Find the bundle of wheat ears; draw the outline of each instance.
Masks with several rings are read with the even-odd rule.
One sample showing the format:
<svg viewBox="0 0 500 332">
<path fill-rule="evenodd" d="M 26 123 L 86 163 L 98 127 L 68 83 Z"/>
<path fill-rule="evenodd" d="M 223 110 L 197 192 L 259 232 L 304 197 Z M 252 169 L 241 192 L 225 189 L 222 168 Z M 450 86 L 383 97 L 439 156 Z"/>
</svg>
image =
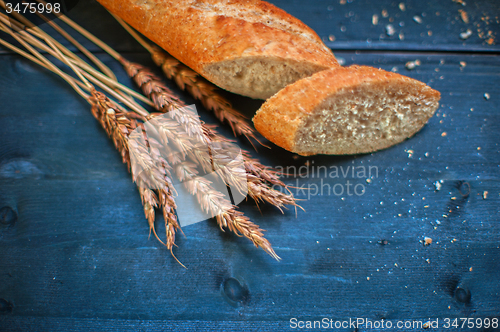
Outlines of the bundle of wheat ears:
<svg viewBox="0 0 500 332">
<path fill-rule="evenodd" d="M 76 31 L 96 44 L 120 63 L 127 73 L 143 92 L 142 94 L 119 83 L 113 72 L 55 22 L 40 14 L 52 27 L 70 42 L 93 63 L 94 67 L 59 43 L 51 36 L 18 13 L 12 12 L 10 17 L 0 12 L 0 30 L 14 38 L 19 45 L 15 45 L 0 37 L 0 44 L 60 76 L 81 96 L 90 103 L 92 113 L 113 141 L 129 171 L 135 159 L 146 170 L 139 176 L 132 171 L 132 177 L 137 186 L 151 233 L 173 253 L 176 232 L 182 231 L 176 212 L 176 193 L 172 180 L 174 175 L 196 199 L 202 210 L 215 218 L 221 230 L 227 229 L 252 241 L 254 245 L 263 249 L 273 257 L 279 259 L 260 227 L 251 221 L 206 178 L 198 176 L 199 170 L 210 172 L 216 168 L 219 181 L 248 195 L 255 203 L 268 202 L 281 210 L 287 205 L 298 207 L 296 199 L 285 190 L 275 190 L 274 186 L 287 189 L 275 171 L 251 157 L 248 151 L 241 150 L 244 172 L 227 171 L 224 162 L 233 158 L 230 141 L 218 133 L 215 127 L 202 123 L 197 114 L 189 109 L 152 71 L 139 64 L 130 62 L 114 50 L 67 17 L 60 14 L 58 18 Z M 254 130 L 240 113 L 235 110 L 228 101 L 219 94 L 216 87 L 169 55 L 145 40 L 123 22 L 117 19 L 150 53 L 155 63 L 161 67 L 166 76 L 201 102 L 207 110 L 212 110 L 220 121 L 229 125 L 236 136 L 244 135 L 250 142 L 258 142 Z M 132 139 L 132 134 L 145 133 L 144 126 L 151 120 L 155 121 L 160 139 L 143 135 L 142 140 Z M 155 230 L 155 209 L 162 210 L 166 231 L 166 239 L 162 241 Z M 203 153 L 196 147 L 201 145 L 212 147 L 211 153 Z M 171 153 L 168 142 L 173 143 L 183 153 Z M 60 67 L 70 68 L 75 75 L 66 74 Z M 59 60 L 63 63 L 58 67 L 48 57 Z M 155 110 L 151 113 L 139 103 Z M 0 0 L 0 6 L 6 9 L 4 1 Z"/>
</svg>

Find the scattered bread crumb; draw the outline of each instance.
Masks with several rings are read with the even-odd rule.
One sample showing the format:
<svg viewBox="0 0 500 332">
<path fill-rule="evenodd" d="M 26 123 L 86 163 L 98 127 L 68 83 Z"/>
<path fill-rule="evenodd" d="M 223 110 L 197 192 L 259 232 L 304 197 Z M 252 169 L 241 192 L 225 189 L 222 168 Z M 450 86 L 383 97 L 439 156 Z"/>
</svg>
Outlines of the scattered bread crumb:
<svg viewBox="0 0 500 332">
<path fill-rule="evenodd" d="M 460 61 L 460 67 L 463 67 L 461 68 L 466 67 L 467 63 L 464 61 Z"/>
<path fill-rule="evenodd" d="M 464 32 L 460 33 L 460 39 L 465 40 L 469 38 L 472 34 L 472 31 L 469 29 L 468 29 Z"/>
<path fill-rule="evenodd" d="M 436 181 L 434 184 L 435 186 L 435 190 L 438 191 L 441 189 L 442 185 L 440 181 Z"/>
<path fill-rule="evenodd" d="M 382 10 L 382 15 L 385 19 L 386 18 L 388 17 L 388 13 L 387 10 L 383 9 L 385 10 Z"/>
<path fill-rule="evenodd" d="M 422 22 L 422 18 L 419 16 L 415 15 L 413 18 L 413 19 L 416 23 L 421 24 Z"/>
<path fill-rule="evenodd" d="M 447 132 L 444 132 L 440 135 L 443 137 L 447 136 Z"/>
<path fill-rule="evenodd" d="M 459 12 L 461 16 L 462 21 L 467 24 L 469 23 L 469 18 L 467 12 L 464 10 L 460 9 Z"/>
<path fill-rule="evenodd" d="M 395 33 L 396 32 L 392 24 L 388 24 L 387 26 L 386 24 L 386 34 L 389 36 L 393 36 Z"/>
<path fill-rule="evenodd" d="M 405 64 L 405 66 L 408 70 L 412 70 L 418 66 L 420 65 L 420 61 L 418 60 L 414 60 L 416 61 L 410 61 Z"/>
<path fill-rule="evenodd" d="M 378 20 L 379 18 L 377 14 L 373 14 L 372 19 L 372 24 L 374 25 L 378 25 Z"/>
<path fill-rule="evenodd" d="M 404 12 L 406 9 L 405 4 L 403 3 L 399 3 L 399 6 L 400 10 Z"/>
<path fill-rule="evenodd" d="M 483 191 L 483 199 L 487 199 L 488 193 L 488 191 Z"/>
<path fill-rule="evenodd" d="M 335 36 L 333 35 L 329 35 L 329 41 L 331 42 L 335 41 Z"/>
<path fill-rule="evenodd" d="M 490 97 L 489 93 L 485 93 L 484 96 L 485 99 L 488 100 L 490 99 Z"/>
<path fill-rule="evenodd" d="M 427 246 L 431 244 L 432 244 L 432 238 L 428 237 L 424 237 L 424 245 Z"/>
</svg>

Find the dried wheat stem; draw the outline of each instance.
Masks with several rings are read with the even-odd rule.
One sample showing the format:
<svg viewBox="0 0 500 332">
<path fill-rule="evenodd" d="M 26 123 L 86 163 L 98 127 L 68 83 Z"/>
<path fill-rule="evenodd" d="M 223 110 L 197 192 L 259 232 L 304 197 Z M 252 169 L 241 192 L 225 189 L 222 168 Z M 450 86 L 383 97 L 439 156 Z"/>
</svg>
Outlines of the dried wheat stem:
<svg viewBox="0 0 500 332">
<path fill-rule="evenodd" d="M 97 92 L 84 76 L 84 72 L 75 66 L 82 66 L 82 60 L 71 57 L 48 38 L 43 35 L 37 35 L 50 46 L 43 45 L 33 37 L 29 36 L 25 31 L 21 31 L 25 39 L 46 50 L 66 63 L 90 89 L 91 95 L 88 99 L 92 106 L 92 112 L 112 139 L 124 162 L 130 167 L 131 154 L 138 160 L 143 168 L 148 171 L 145 176 L 134 178 L 138 185 L 146 216 L 151 229 L 159 240 L 154 227 L 155 208 L 161 206 L 165 219 L 167 240 L 165 245 L 172 251 L 174 243 L 176 230 L 180 229 L 175 212 L 175 203 L 169 180 L 169 174 L 163 169 L 155 169 L 154 161 L 159 159 L 162 164 L 168 164 L 166 160 L 161 160 L 161 154 L 151 156 L 148 152 L 154 151 L 155 145 L 154 140 L 150 140 L 145 147 L 128 148 L 129 136 L 134 129 L 141 125 L 137 120 L 146 121 L 147 117 L 134 115 L 123 110 L 109 100 L 104 94 Z M 211 183 L 196 175 L 192 169 L 188 174 L 193 180 L 189 182 L 192 187 L 191 193 L 195 194 L 204 210 L 217 216 L 217 220 L 221 228 L 227 228 L 239 235 L 249 238 L 256 246 L 261 247 L 274 257 L 278 258 L 270 244 L 263 236 L 262 230 L 240 212 L 218 192 L 213 189 Z M 181 128 L 185 133 L 186 137 L 191 137 L 207 146 L 213 136 L 218 136 L 209 126 L 201 125 L 196 114 L 189 112 L 185 114 L 178 112 L 169 112 L 177 122 L 182 123 Z M 176 98 L 157 80 L 148 76 L 146 72 L 139 73 L 138 78 L 143 77 L 141 85 L 153 98 L 155 105 L 163 105 L 160 109 L 165 112 L 184 105 L 181 101 L 171 102 Z M 204 162 L 206 168 L 213 168 L 213 161 L 210 156 L 201 158 L 198 154 L 198 161 Z M 164 187 L 159 189 L 155 192 L 149 188 L 153 185 L 163 181 L 168 184 Z M 181 167 L 187 165 L 185 162 L 179 163 L 174 160 L 175 168 L 178 173 Z M 191 151 L 196 150 L 186 144 L 183 151 Z M 48 66 L 53 65 L 45 58 L 38 56 Z M 55 68 L 51 68 L 63 77 L 62 72 L 57 72 Z"/>
<path fill-rule="evenodd" d="M 28 43 L 18 36 L 20 35 L 13 32 L 8 26 L 3 23 L 3 19 L 0 14 L 0 29 L 9 34 L 13 37 L 22 45 L 27 49 L 37 58 L 43 63 L 51 70 L 57 74 L 62 78 L 81 96 L 86 99 L 88 98 L 88 95 L 85 93 L 83 91 L 71 76 L 67 75 L 46 58 L 42 55 L 36 50 Z"/>
<path fill-rule="evenodd" d="M 59 73 L 51 67 L 46 64 L 40 60 L 24 51 L 15 46 L 0 38 L 0 43 L 6 47 L 19 54 L 31 61 L 37 64 L 58 75 L 61 75 L 63 79 L 67 81 L 71 81 L 77 85 L 81 88 L 89 92 L 90 92 L 90 88 L 82 82 L 63 72 Z"/>
<path fill-rule="evenodd" d="M 109 77 L 115 81 L 117 81 L 116 77 L 111 69 L 105 65 L 95 56 L 78 42 L 74 38 L 61 28 L 54 22 L 41 13 L 36 10 L 36 14 L 43 19 L 57 31 L 62 35 L 69 41 L 74 45 L 104 73 Z M 14 16 L 17 20 L 25 24 L 29 29 L 34 31 L 39 34 L 46 34 L 45 32 L 35 25 L 25 17 L 13 10 L 10 14 Z M 56 46 L 64 52 L 68 56 L 74 59 L 79 59 L 75 54 L 68 50 L 63 50 L 66 48 L 61 44 L 54 40 L 52 40 Z M 4 0 L 0 0 L 0 6 L 6 9 Z"/>
<path fill-rule="evenodd" d="M 148 112 L 142 107 L 122 92 L 128 93 L 133 96 L 146 103 L 151 105 L 151 101 L 140 94 L 125 86 L 113 80 L 94 69 L 78 57 L 62 46 L 62 50 L 58 48 L 56 42 L 45 33 L 39 34 L 34 32 L 30 29 L 24 30 L 21 24 L 13 19 L 9 21 L 7 16 L 0 13 L 0 19 L 3 23 L 10 22 L 18 34 L 14 37 L 24 46 L 29 49 L 25 43 L 21 42 L 22 39 L 32 45 L 37 47 L 69 65 L 70 67 L 74 65 L 85 70 L 86 72 L 72 68 L 78 76 L 82 75 L 101 88 L 125 104 L 134 111 L 142 115 L 147 116 Z M 57 69 L 61 77 L 67 80 L 67 75 Z M 54 65 L 46 60 L 45 63 L 55 69 Z M 43 43 L 32 35 L 44 40 L 48 45 Z M 72 53 L 72 58 L 61 53 Z M 123 90 L 118 92 L 111 88 L 115 88 Z M 3 26 L 2 30 L 9 32 Z M 34 35 L 26 33 L 29 31 Z M 33 51 L 29 50 L 34 54 Z"/>
</svg>

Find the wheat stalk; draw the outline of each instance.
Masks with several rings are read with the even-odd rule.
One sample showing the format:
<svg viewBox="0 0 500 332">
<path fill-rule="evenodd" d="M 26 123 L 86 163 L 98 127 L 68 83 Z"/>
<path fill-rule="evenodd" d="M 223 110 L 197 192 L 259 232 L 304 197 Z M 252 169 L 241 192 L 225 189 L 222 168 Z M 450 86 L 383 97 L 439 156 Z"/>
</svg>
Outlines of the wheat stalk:
<svg viewBox="0 0 500 332">
<path fill-rule="evenodd" d="M 164 117 L 153 117 L 156 122 L 154 127 L 158 128 L 160 137 L 164 137 L 163 148 L 169 161 L 175 169 L 177 177 L 184 183 L 190 194 L 195 195 L 201 207 L 206 213 L 210 213 L 215 216 L 221 230 L 227 228 L 238 235 L 243 235 L 252 241 L 255 246 L 262 248 L 273 257 L 279 259 L 268 240 L 264 238 L 262 230 L 245 216 L 219 192 L 213 189 L 211 182 L 203 177 L 199 177 L 194 164 L 183 160 L 188 155 L 205 169 L 210 171 L 213 166 L 211 156 L 215 153 L 208 154 L 203 151 L 207 147 L 213 148 L 210 137 L 214 131 L 204 126 L 196 115 L 188 110 L 179 111 L 178 109 L 184 107 L 184 103 L 174 96 L 149 70 L 138 64 L 127 62 L 125 68 L 127 72 L 142 89 L 144 93 L 152 99 L 159 110 L 166 112 L 172 118 Z M 171 160 L 179 157 L 171 151 L 168 143 L 172 144 L 173 140 L 180 150 L 184 152 L 183 159 Z M 171 130 L 172 122 L 180 124 L 183 130 L 175 130 L 175 142 Z M 234 175 L 231 170 L 225 175 Z M 246 176 L 243 181 L 246 185 Z M 216 157 L 221 154 L 215 154 Z"/>
<path fill-rule="evenodd" d="M 36 62 L 48 68 L 67 80 L 92 105 L 91 111 L 112 139 L 124 162 L 131 169 L 131 154 L 138 160 L 147 174 L 138 178 L 134 176 L 139 190 L 150 229 L 158 240 L 163 243 L 156 234 L 154 223 L 155 208 L 161 207 L 165 220 L 167 240 L 165 244 L 172 253 L 176 230 L 181 230 L 175 212 L 176 207 L 169 174 L 170 164 L 175 167 L 175 173 L 191 180 L 186 185 L 191 194 L 197 197 L 202 209 L 215 215 L 221 229 L 226 228 L 235 233 L 249 238 L 257 247 L 261 247 L 273 257 L 279 259 L 270 244 L 263 236 L 263 230 L 253 223 L 211 186 L 209 181 L 197 176 L 194 168 L 183 158 L 187 155 L 206 169 L 213 168 L 213 160 L 208 156 L 201 156 L 193 147 L 197 144 L 190 145 L 178 139 L 180 134 L 190 139 L 206 144 L 214 138 L 222 142 L 229 142 L 217 134 L 213 128 L 205 124 L 199 125 L 199 119 L 196 114 L 190 113 L 173 112 L 174 107 L 183 106 L 182 102 L 166 88 L 154 77 L 149 75 L 147 70 L 137 71 L 134 77 L 146 93 L 153 99 L 153 103 L 160 109 L 174 117 L 169 123 L 162 123 L 162 130 L 167 131 L 171 141 L 176 140 L 186 154 L 181 158 L 170 153 L 169 161 L 163 159 L 159 149 L 162 145 L 153 139 L 145 137 L 146 145 L 139 148 L 135 146 L 131 151 L 128 147 L 130 134 L 145 122 L 153 118 L 132 100 L 120 93 L 113 94 L 117 99 L 124 102 L 139 114 L 128 112 L 118 106 L 102 93 L 95 90 L 86 78 L 95 79 L 95 73 L 82 71 L 87 70 L 81 59 L 68 55 L 68 51 L 62 51 L 41 30 L 35 33 L 48 45 L 42 44 L 24 31 L 20 31 L 24 39 L 15 37 L 37 57 Z M 77 75 L 81 81 L 76 80 L 59 70 L 55 66 L 29 46 L 25 40 L 48 52 L 68 65 Z M 165 183 L 164 187 L 155 191 L 148 188 L 157 183 Z M 263 184 L 262 179 L 253 179 L 253 187 Z M 167 167 L 155 168 L 155 159 Z M 84 94 L 80 87 L 90 92 L 90 96 Z M 280 208 L 280 203 L 274 198 L 274 204 Z M 265 170 L 264 166 L 259 166 L 255 169 Z M 260 188 L 260 194 L 265 194 L 264 188 Z M 246 160 L 245 163 L 252 165 L 252 161 Z M 152 158 L 149 153 L 157 151 Z M 2 30 L 7 31 L 2 23 Z M 18 30 L 21 25 L 16 22 Z M 115 89 L 117 84 L 112 83 Z M 123 91 L 123 87 L 117 87 Z"/>
</svg>

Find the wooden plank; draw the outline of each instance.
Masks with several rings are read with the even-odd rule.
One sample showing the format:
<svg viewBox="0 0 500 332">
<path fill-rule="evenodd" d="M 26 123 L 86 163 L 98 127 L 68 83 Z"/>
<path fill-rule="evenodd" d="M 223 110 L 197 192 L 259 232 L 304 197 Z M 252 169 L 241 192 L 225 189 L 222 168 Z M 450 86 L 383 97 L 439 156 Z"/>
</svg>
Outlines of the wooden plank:
<svg viewBox="0 0 500 332">
<path fill-rule="evenodd" d="M 500 23 L 500 2 L 487 0 L 465 1 L 466 5 L 450 1 L 428 1 L 407 0 L 403 1 L 383 0 L 378 1 L 362 0 L 338 0 L 327 2 L 320 0 L 310 0 L 305 6 L 303 1 L 273 0 L 272 3 L 300 19 L 318 33 L 325 43 L 334 50 L 381 50 L 485 52 L 499 53 Z M 120 52 L 135 52 L 143 51 L 140 45 L 133 40 L 95 0 L 80 0 L 75 8 L 70 11 L 69 16 L 84 27 Z M 97 47 L 75 33 L 76 38 L 92 51 L 99 51 Z M 394 34 L 390 36 L 386 33 L 388 23 L 394 27 Z M 469 28 L 472 34 L 466 39 L 461 39 L 460 34 L 466 32 Z M 460 10 L 466 12 L 468 23 L 463 22 Z M 373 24 L 373 15 L 378 15 L 378 24 Z M 70 45 L 63 38 L 57 37 L 63 44 Z M 421 24 L 414 20 L 415 15 L 421 19 Z M 400 3 L 404 4 L 404 12 L 400 8 Z M 51 31 L 45 24 L 44 29 Z M 2 48 L 0 53 L 7 52 Z"/>
<path fill-rule="evenodd" d="M 494 317 L 500 310 L 500 233 L 499 128 L 498 102 L 500 94 L 499 57 L 485 55 L 337 52 L 347 64 L 356 63 L 392 69 L 428 83 L 442 93 L 442 106 L 424 129 L 413 138 L 382 152 L 357 156 L 322 156 L 302 158 L 275 147 L 270 151 L 260 147 L 258 155 L 264 163 L 277 167 L 295 166 L 309 171 L 309 177 L 286 178 L 285 182 L 311 189 L 307 191 L 294 189 L 305 211 L 282 213 L 265 204 L 260 211 L 249 201 L 239 205 L 244 213 L 264 228 L 282 261 L 277 262 L 243 238 L 220 232 L 213 220 L 185 227 L 186 238 L 178 236 L 175 254 L 189 268 L 185 271 L 155 239 L 148 239 L 148 229 L 136 189 L 112 145 L 89 112 L 89 106 L 70 90 L 61 80 L 15 56 L 1 55 L 0 65 L 2 98 L 0 144 L 0 253 L 0 329 L 12 330 L 161 329 L 212 329 L 287 330 L 290 318 L 306 319 L 367 317 L 374 320 L 425 319 L 432 317 Z M 236 106 L 251 115 L 260 103 L 246 98 L 231 96 Z M 348 172 L 352 166 L 378 169 L 370 178 Z M 348 185 L 364 185 L 365 193 L 360 196 L 346 194 Z M 102 56 L 123 81 L 132 84 L 114 61 Z M 405 62 L 420 59 L 422 64 L 411 72 L 404 67 Z M 146 54 L 129 54 L 131 59 L 151 64 Z M 424 236 L 434 239 L 430 246 L 423 246 Z M 213 115 L 202 113 L 205 120 L 214 123 Z M 333 176 L 335 168 L 349 174 Z M 442 180 L 440 191 L 434 184 Z"/>
</svg>

